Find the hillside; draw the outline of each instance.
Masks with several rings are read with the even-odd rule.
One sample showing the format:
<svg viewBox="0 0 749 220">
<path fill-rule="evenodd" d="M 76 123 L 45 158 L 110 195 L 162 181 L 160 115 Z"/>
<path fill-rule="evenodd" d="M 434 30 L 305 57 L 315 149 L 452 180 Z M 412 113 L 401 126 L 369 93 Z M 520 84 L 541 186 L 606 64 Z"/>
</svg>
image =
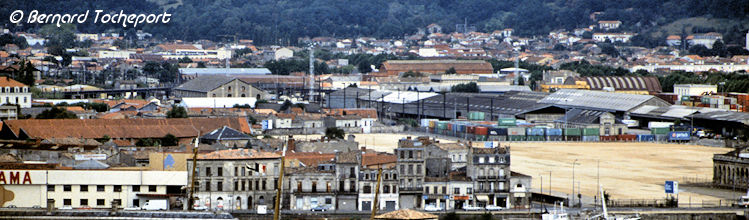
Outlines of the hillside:
<svg viewBox="0 0 749 220">
<path fill-rule="evenodd" d="M 249 38 L 260 44 L 295 44 L 298 37 L 334 36 L 353 37 L 357 36 L 398 37 L 415 33 L 433 22 L 443 26 L 443 31 L 450 32 L 465 21 L 481 32 L 507 28 L 515 28 L 515 34 L 523 36 L 542 35 L 559 28 L 571 29 L 596 24 L 591 18 L 592 12 L 603 12 L 595 19 L 604 20 L 622 20 L 622 31 L 645 32 L 653 31 L 662 26 L 671 24 L 685 18 L 700 17 L 729 20 L 733 23 L 747 18 L 749 11 L 749 0 L 672 0 L 660 1 L 638 0 L 609 1 L 589 0 L 531 0 L 523 1 L 501 0 L 392 0 L 370 1 L 310 0 L 279 1 L 273 0 L 242 1 L 232 0 L 134 0 L 124 4 L 110 0 L 89 1 L 81 0 L 50 1 L 34 0 L 8 0 L 0 2 L 0 17 L 7 17 L 15 8 L 27 10 L 37 9 L 46 13 L 71 13 L 91 9 L 104 8 L 114 11 L 125 10 L 129 13 L 158 13 L 165 7 L 175 15 L 170 24 L 144 26 L 145 30 L 159 37 L 190 40 L 201 39 L 222 40 L 221 35 L 232 35 L 237 34 L 243 38 Z M 85 24 L 78 27 L 79 31 L 92 32 L 110 29 L 117 30 L 112 26 Z M 33 29 L 39 27 L 25 26 L 20 29 Z M 660 39 L 645 39 L 657 43 Z M 744 33 L 747 27 L 739 27 Z"/>
</svg>

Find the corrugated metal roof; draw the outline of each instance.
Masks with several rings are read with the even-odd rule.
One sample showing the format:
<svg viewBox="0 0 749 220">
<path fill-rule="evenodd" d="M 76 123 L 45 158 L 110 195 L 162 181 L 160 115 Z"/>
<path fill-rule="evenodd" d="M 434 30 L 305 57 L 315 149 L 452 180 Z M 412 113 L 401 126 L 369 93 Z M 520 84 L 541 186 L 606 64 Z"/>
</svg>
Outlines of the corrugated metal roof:
<svg viewBox="0 0 749 220">
<path fill-rule="evenodd" d="M 438 93 L 426 92 L 419 92 L 403 91 L 398 92 L 393 92 L 377 100 L 390 103 L 398 103 L 396 104 L 414 102 L 420 100 L 429 98 L 438 95 Z"/>
<path fill-rule="evenodd" d="M 587 108 L 602 109 L 620 111 L 629 111 L 656 97 L 649 95 L 642 95 L 594 91 L 586 90 L 577 90 L 563 89 L 551 94 L 539 101 L 539 103 L 560 105 L 582 107 Z"/>
<path fill-rule="evenodd" d="M 179 72 L 182 74 L 203 75 L 216 75 L 220 74 L 233 75 L 266 75 L 271 74 L 270 70 L 266 68 L 179 68 Z"/>
</svg>

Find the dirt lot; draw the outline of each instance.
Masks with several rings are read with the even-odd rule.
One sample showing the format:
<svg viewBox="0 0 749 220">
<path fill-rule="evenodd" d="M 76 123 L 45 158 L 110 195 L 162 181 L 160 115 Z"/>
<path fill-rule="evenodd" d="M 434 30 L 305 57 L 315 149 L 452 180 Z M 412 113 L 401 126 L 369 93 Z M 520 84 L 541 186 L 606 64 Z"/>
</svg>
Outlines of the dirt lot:
<svg viewBox="0 0 749 220">
<path fill-rule="evenodd" d="M 572 184 L 572 161 L 579 159 L 575 168 L 575 181 L 580 183 L 580 188 L 583 194 L 591 197 L 597 194 L 597 164 L 600 160 L 600 182 L 604 189 L 610 193 L 613 199 L 648 199 L 665 198 L 663 185 L 666 180 L 681 181 L 682 177 L 712 178 L 712 154 L 728 152 L 728 148 L 722 148 L 672 144 L 634 143 L 586 143 L 576 142 L 572 143 L 554 142 L 523 142 L 521 143 L 507 143 L 511 146 L 512 158 L 512 170 L 528 175 L 533 176 L 533 188 L 538 189 L 542 174 L 544 191 L 549 187 L 549 171 L 551 171 L 551 183 L 553 191 L 561 193 L 570 193 Z M 410 135 L 404 134 L 356 134 L 356 140 L 372 149 L 385 152 L 392 152 L 397 145 L 397 140 Z M 692 201 L 709 200 L 716 200 L 716 197 L 687 192 L 682 192 L 679 197 L 682 202 L 691 197 Z M 320 138 L 309 135 L 308 138 Z M 304 139 L 302 135 L 296 137 Z M 475 143 L 476 147 L 481 144 Z"/>
</svg>

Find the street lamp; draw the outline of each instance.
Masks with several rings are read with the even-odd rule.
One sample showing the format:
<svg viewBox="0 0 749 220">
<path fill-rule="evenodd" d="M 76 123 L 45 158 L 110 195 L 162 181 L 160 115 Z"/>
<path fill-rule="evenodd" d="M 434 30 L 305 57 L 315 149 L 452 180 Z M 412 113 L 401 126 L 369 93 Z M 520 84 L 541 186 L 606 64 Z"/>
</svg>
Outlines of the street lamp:
<svg viewBox="0 0 749 220">
<path fill-rule="evenodd" d="M 575 166 L 577 163 L 578 159 L 575 159 L 572 164 L 572 199 L 571 203 L 573 203 L 572 205 L 574 205 L 574 198 L 576 196 L 575 191 Z"/>
</svg>

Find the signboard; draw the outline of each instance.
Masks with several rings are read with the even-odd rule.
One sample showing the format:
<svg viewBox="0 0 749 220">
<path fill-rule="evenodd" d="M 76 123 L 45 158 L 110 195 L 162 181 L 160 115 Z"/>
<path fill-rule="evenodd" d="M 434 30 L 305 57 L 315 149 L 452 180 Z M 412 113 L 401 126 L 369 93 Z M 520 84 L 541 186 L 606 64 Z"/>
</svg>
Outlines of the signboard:
<svg viewBox="0 0 749 220">
<path fill-rule="evenodd" d="M 75 160 L 106 160 L 107 157 L 106 154 L 78 154 L 74 155 Z"/>
<path fill-rule="evenodd" d="M 676 181 L 665 181 L 665 186 L 664 184 L 665 192 L 665 193 L 670 194 L 678 194 L 678 182 Z"/>
<path fill-rule="evenodd" d="M 675 131 L 669 133 L 669 140 L 672 141 L 686 141 L 690 140 L 690 133 L 687 131 Z"/>
</svg>

